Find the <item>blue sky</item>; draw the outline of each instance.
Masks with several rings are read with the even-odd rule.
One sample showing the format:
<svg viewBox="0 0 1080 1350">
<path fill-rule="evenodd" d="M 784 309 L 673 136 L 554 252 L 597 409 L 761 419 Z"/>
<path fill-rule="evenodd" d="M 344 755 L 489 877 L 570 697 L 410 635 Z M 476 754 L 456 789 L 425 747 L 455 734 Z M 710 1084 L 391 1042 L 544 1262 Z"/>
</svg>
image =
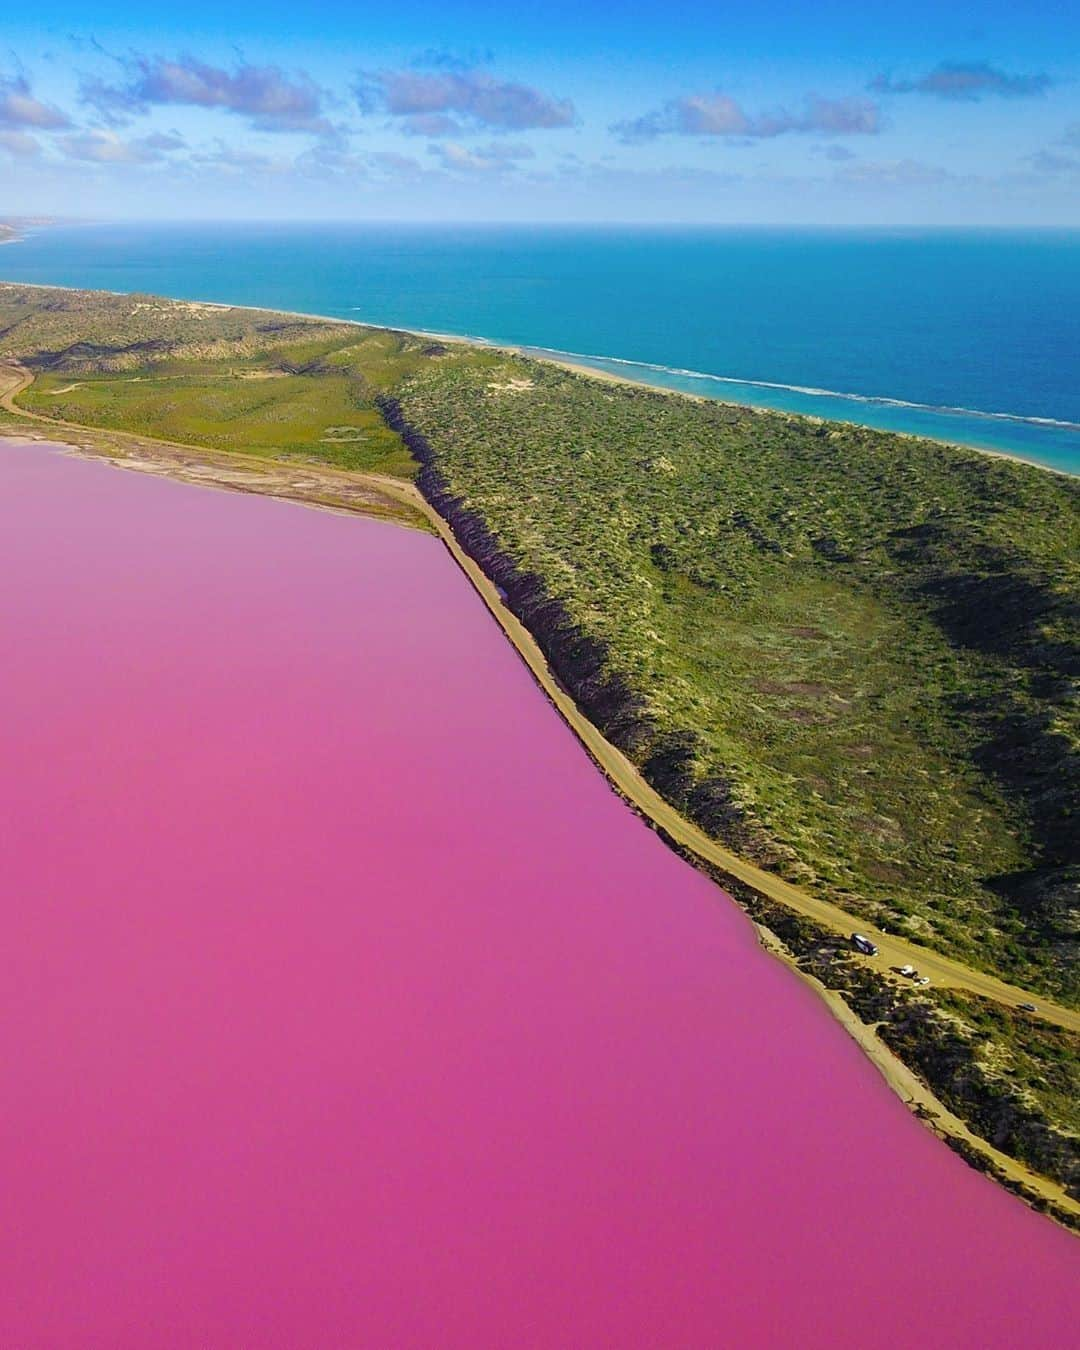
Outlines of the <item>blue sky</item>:
<svg viewBox="0 0 1080 1350">
<path fill-rule="evenodd" d="M 216 3 L 138 5 L 112 0 L 104 13 L 59 0 L 40 12 L 22 8 L 6 19 L 0 49 L 0 215 L 60 214 L 90 217 L 141 217 L 867 223 L 1080 224 L 1080 5 L 1060 3 L 953 5 L 758 0 L 753 5 L 549 2 L 527 5 L 418 0 L 406 6 Z"/>
</svg>

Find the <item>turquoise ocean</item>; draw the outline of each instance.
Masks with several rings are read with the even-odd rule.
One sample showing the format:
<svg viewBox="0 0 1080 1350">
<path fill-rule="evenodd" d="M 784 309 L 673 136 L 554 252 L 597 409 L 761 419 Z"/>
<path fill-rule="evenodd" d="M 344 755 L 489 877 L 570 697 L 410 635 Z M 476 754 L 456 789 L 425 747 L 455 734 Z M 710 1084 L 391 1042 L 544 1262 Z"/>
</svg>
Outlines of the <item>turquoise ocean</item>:
<svg viewBox="0 0 1080 1350">
<path fill-rule="evenodd" d="M 617 374 L 696 394 L 950 440 L 1025 457 L 1073 473 L 1080 472 L 1080 231 L 1056 230 L 489 227 L 394 225 L 98 224 L 49 227 L 0 250 L 0 279 L 126 291 L 272 307 L 517 344 L 541 353 L 564 353 Z"/>
</svg>

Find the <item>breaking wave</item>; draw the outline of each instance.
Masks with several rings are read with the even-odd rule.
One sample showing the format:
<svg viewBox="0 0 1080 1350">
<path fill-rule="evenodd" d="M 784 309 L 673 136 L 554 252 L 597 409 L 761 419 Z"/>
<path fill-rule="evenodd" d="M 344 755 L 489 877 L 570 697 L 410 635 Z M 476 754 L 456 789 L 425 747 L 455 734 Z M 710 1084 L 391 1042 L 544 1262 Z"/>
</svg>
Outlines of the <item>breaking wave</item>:
<svg viewBox="0 0 1080 1350">
<path fill-rule="evenodd" d="M 934 405 L 882 396 L 861 394 L 764 380 L 719 375 L 688 369 L 616 357 L 572 352 L 530 344 L 526 350 L 567 359 L 614 365 L 687 379 L 709 382 L 724 386 L 790 392 L 805 396 L 834 399 L 876 406 L 900 408 L 938 414 L 962 416 L 1017 423 L 1054 427 L 1080 432 L 1080 423 L 1045 417 L 946 405 Z"/>
</svg>

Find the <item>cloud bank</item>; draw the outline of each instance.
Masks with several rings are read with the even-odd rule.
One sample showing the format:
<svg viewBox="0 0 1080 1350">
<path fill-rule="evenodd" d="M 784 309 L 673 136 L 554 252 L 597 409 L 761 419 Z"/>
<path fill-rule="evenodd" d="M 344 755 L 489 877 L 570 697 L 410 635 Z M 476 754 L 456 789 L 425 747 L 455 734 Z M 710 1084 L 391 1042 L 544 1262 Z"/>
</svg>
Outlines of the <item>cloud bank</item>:
<svg viewBox="0 0 1080 1350">
<path fill-rule="evenodd" d="M 534 158 L 534 151 L 527 145 L 498 142 L 485 146 L 471 149 L 454 142 L 438 142 L 431 145 L 429 151 L 439 162 L 444 169 L 460 173 L 502 173 L 514 168 L 520 161 Z"/>
<path fill-rule="evenodd" d="M 576 109 L 570 100 L 553 97 L 531 86 L 498 79 L 478 71 L 425 72 L 414 70 L 384 71 L 360 79 L 354 90 L 361 111 L 368 114 L 381 112 L 398 121 L 405 131 L 428 136 L 452 135 L 478 130 L 505 132 L 571 127 L 576 121 Z"/>
<path fill-rule="evenodd" d="M 613 124 L 611 131 L 625 143 L 636 143 L 671 134 L 678 135 L 743 139 L 768 139 L 791 133 L 813 133 L 835 136 L 876 134 L 880 129 L 880 109 L 872 101 L 859 97 L 831 99 L 809 95 L 800 114 L 781 108 L 755 115 L 748 114 L 734 98 L 718 91 L 712 94 L 687 96 L 670 100 L 657 110 L 634 119 Z"/>
<path fill-rule="evenodd" d="M 58 109 L 35 98 L 25 77 L 0 78 L 0 127 L 9 130 L 55 130 L 67 128 L 70 124 L 69 119 Z"/>
<path fill-rule="evenodd" d="M 19 159 L 34 159 L 40 156 L 42 152 L 40 143 L 31 135 L 25 132 L 14 130 L 0 130 L 0 148 L 13 157 Z"/>
<path fill-rule="evenodd" d="M 883 74 L 876 77 L 869 85 L 871 91 L 882 94 L 901 94 L 916 93 L 951 101 L 976 102 L 989 97 L 1016 99 L 1042 97 L 1053 82 L 1046 73 L 1010 74 L 984 62 L 943 62 L 922 77 L 912 80 L 895 80 Z"/>
<path fill-rule="evenodd" d="M 113 130 L 93 129 L 63 137 L 57 142 L 61 153 L 68 159 L 104 165 L 145 165 L 160 162 L 168 151 L 184 147 L 182 138 L 157 133 L 132 140 L 122 140 Z"/>
<path fill-rule="evenodd" d="M 117 85 L 93 79 L 83 83 L 82 101 L 95 109 L 112 124 L 134 115 L 144 115 L 154 106 L 188 106 L 222 110 L 247 119 L 256 130 L 271 132 L 299 132 L 330 136 L 335 130 L 324 114 L 325 92 L 305 74 L 289 75 L 276 66 L 255 66 L 240 61 L 231 71 L 216 67 L 185 54 L 175 60 L 137 55 L 126 60 L 127 79 Z"/>
</svg>

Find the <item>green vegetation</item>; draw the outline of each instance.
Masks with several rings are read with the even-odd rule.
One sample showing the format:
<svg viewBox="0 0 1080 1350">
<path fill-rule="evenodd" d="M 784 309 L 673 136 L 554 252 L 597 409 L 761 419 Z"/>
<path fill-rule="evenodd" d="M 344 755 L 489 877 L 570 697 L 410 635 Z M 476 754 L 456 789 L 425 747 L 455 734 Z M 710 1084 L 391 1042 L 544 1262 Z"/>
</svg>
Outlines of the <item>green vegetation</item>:
<svg viewBox="0 0 1080 1350">
<path fill-rule="evenodd" d="M 956 447 L 609 384 L 508 354 L 338 323 L 153 299 L 0 286 L 0 357 L 17 358 L 37 376 L 20 404 L 52 418 L 210 448 L 418 479 L 533 632 L 582 708 L 670 801 L 734 849 L 868 921 L 1076 1005 L 1079 874 L 1080 486 L 1074 480 Z M 843 993 L 952 1108 L 1003 1149 L 1076 1186 L 1076 1038 L 967 996 L 893 988 L 772 907 L 758 916 L 806 950 L 805 967 Z"/>
<path fill-rule="evenodd" d="M 417 467 L 396 434 L 388 429 L 372 401 L 378 393 L 424 360 L 425 344 L 406 335 L 302 320 L 275 314 L 159 300 L 151 297 L 95 296 L 18 287 L 0 287 L 0 355 L 19 356 L 38 376 L 22 402 L 29 410 L 63 421 L 130 432 L 215 450 L 238 450 L 267 457 L 307 459 L 349 469 L 412 477 Z"/>
<path fill-rule="evenodd" d="M 408 475 L 412 466 L 409 455 L 348 378 L 333 375 L 317 380 L 303 373 L 292 374 L 263 360 L 234 366 L 225 377 L 209 363 L 167 363 L 149 373 L 72 381 L 68 376 L 46 375 L 33 386 L 24 406 L 59 420 L 127 430 L 157 438 L 222 450 L 235 449 L 239 427 L 246 453 L 273 456 L 315 457 L 344 468 Z"/>
<path fill-rule="evenodd" d="M 604 670 L 623 692 L 597 712 L 658 788 L 714 833 L 851 911 L 988 969 L 1076 999 L 1077 744 L 1080 734 L 1075 697 L 1080 576 L 1080 495 L 1074 482 L 1023 465 L 931 443 L 613 386 L 505 355 L 497 368 L 444 363 L 412 378 L 398 395 L 402 416 L 424 442 L 451 509 L 476 513 L 491 536 L 491 547 L 520 572 L 541 578 L 543 596 L 576 633 L 600 645 Z M 569 657 L 562 672 L 572 688 L 590 680 Z"/>
<path fill-rule="evenodd" d="M 967 1036 L 985 1079 L 996 1084 L 999 1097 L 1041 1112 L 1053 1128 L 1065 1134 L 1075 1120 L 1076 1104 L 1080 1097 L 1080 1037 L 1050 1030 L 1036 1017 L 1009 1009 L 985 999 L 952 990 L 938 990 L 933 997 L 946 1017 L 954 1020 L 961 1037 Z M 1080 1194 L 1080 1162 L 1076 1163 L 1074 1185 Z"/>
</svg>

